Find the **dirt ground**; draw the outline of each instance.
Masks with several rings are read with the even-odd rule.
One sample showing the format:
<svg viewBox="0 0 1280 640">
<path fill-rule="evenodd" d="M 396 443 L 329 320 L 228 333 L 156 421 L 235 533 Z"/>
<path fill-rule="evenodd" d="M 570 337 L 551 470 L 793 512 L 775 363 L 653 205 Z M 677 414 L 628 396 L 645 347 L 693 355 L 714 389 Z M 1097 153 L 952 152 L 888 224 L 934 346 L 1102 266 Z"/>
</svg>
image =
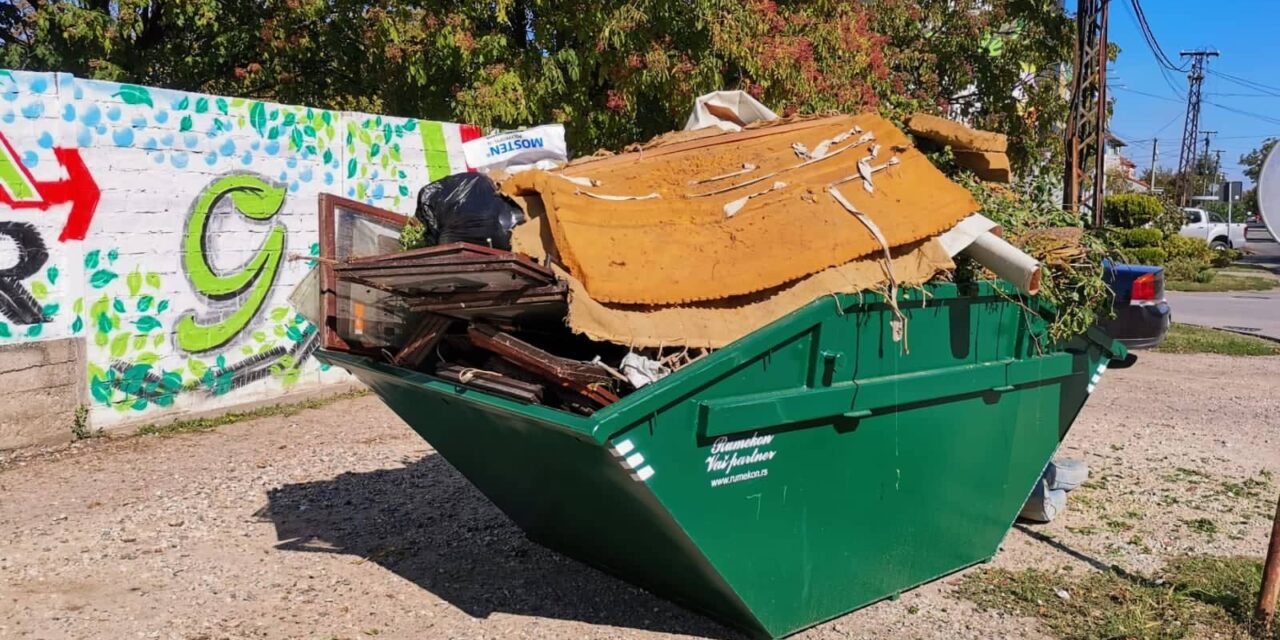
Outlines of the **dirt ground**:
<svg viewBox="0 0 1280 640">
<path fill-rule="evenodd" d="M 713 622 L 527 541 L 511 523 L 372 396 L 290 416 L 245 422 L 194 435 L 97 440 L 0 461 L 0 638 L 603 638 L 738 637 Z M 1147 572 L 1179 552 L 1262 555 L 1280 474 L 1280 359 L 1146 354 L 1132 370 L 1109 371 L 1064 445 L 1064 454 L 1088 459 L 1094 479 L 1071 495 L 1068 510 L 1050 526 L 1016 526 L 994 564 L 1009 568 L 1070 566 L 1084 572 L 1112 564 Z M 1037 622 L 977 609 L 953 596 L 954 576 L 801 633 L 798 638 L 1044 638 Z"/>
</svg>

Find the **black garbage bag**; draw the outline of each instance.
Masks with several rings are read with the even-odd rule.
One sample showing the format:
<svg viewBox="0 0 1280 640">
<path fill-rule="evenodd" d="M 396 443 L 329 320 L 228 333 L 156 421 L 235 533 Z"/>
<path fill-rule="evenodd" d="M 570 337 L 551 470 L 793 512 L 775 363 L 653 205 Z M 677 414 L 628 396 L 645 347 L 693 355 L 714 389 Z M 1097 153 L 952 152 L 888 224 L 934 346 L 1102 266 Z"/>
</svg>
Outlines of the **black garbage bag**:
<svg viewBox="0 0 1280 640">
<path fill-rule="evenodd" d="M 524 220 L 523 212 L 513 201 L 497 191 L 495 184 L 488 176 L 478 173 L 461 173 L 444 177 L 420 189 L 415 217 L 424 225 L 427 246 L 460 242 L 467 242 L 510 251 L 510 231 Z"/>
</svg>

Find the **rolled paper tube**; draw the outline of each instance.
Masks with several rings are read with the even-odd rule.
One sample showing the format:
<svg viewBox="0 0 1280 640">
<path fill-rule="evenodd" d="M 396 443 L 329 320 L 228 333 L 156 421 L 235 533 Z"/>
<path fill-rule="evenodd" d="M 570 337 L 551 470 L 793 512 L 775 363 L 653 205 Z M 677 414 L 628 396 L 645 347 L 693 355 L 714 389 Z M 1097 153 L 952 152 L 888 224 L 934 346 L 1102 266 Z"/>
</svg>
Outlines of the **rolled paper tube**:
<svg viewBox="0 0 1280 640">
<path fill-rule="evenodd" d="M 1033 295 L 1039 292 L 1041 276 L 1041 265 L 1037 260 L 991 232 L 986 232 L 979 235 L 963 252 L 968 255 L 1001 278 L 1010 282 L 1023 292 Z"/>
</svg>

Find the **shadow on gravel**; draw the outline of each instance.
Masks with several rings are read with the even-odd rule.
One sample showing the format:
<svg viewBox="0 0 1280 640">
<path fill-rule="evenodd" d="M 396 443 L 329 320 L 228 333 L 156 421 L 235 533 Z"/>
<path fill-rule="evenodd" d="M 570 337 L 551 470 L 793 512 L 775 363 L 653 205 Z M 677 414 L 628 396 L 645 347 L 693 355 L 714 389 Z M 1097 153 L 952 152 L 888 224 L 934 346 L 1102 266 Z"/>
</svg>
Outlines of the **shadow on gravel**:
<svg viewBox="0 0 1280 640">
<path fill-rule="evenodd" d="M 268 504 L 255 515 L 275 524 L 279 550 L 345 554 L 372 561 L 433 593 L 475 618 L 486 618 L 494 612 L 725 639 L 740 638 L 735 632 L 610 576 L 530 542 L 518 528 L 441 457 L 431 454 L 417 460 L 404 460 L 404 467 L 359 473 L 345 473 L 330 480 L 286 485 L 268 492 Z"/>
</svg>

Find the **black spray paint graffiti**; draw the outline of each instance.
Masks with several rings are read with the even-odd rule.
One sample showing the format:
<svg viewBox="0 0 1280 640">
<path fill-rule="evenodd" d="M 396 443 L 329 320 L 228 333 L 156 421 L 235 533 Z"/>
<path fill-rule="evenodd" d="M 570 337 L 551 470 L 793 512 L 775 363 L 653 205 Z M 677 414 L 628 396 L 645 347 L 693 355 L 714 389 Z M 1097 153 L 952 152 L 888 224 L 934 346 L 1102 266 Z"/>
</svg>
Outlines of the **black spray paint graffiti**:
<svg viewBox="0 0 1280 640">
<path fill-rule="evenodd" d="M 216 388 L 205 388 L 210 394 L 219 395 L 269 377 L 272 373 L 271 368 L 286 357 L 292 358 L 294 367 L 299 366 L 319 348 L 318 333 L 313 332 L 302 341 L 289 348 L 278 346 L 216 370 L 214 377 L 225 382 Z M 148 368 L 141 369 L 139 382 L 146 384 L 130 384 L 129 380 L 138 365 L 117 359 L 110 367 L 115 373 L 110 382 L 112 388 L 122 390 L 136 397 L 142 397 L 153 402 L 162 397 L 171 397 L 181 392 L 193 391 L 204 385 L 201 380 L 192 380 L 178 388 L 171 388 L 171 381 Z"/>
<path fill-rule="evenodd" d="M 23 222 L 5 221 L 0 223 L 0 236 L 7 236 L 17 247 L 17 262 L 0 270 L 0 315 L 17 324 L 36 324 L 48 321 L 39 304 L 21 281 L 38 273 L 48 260 L 49 254 L 43 239 L 38 231 L 33 225 Z"/>
</svg>

